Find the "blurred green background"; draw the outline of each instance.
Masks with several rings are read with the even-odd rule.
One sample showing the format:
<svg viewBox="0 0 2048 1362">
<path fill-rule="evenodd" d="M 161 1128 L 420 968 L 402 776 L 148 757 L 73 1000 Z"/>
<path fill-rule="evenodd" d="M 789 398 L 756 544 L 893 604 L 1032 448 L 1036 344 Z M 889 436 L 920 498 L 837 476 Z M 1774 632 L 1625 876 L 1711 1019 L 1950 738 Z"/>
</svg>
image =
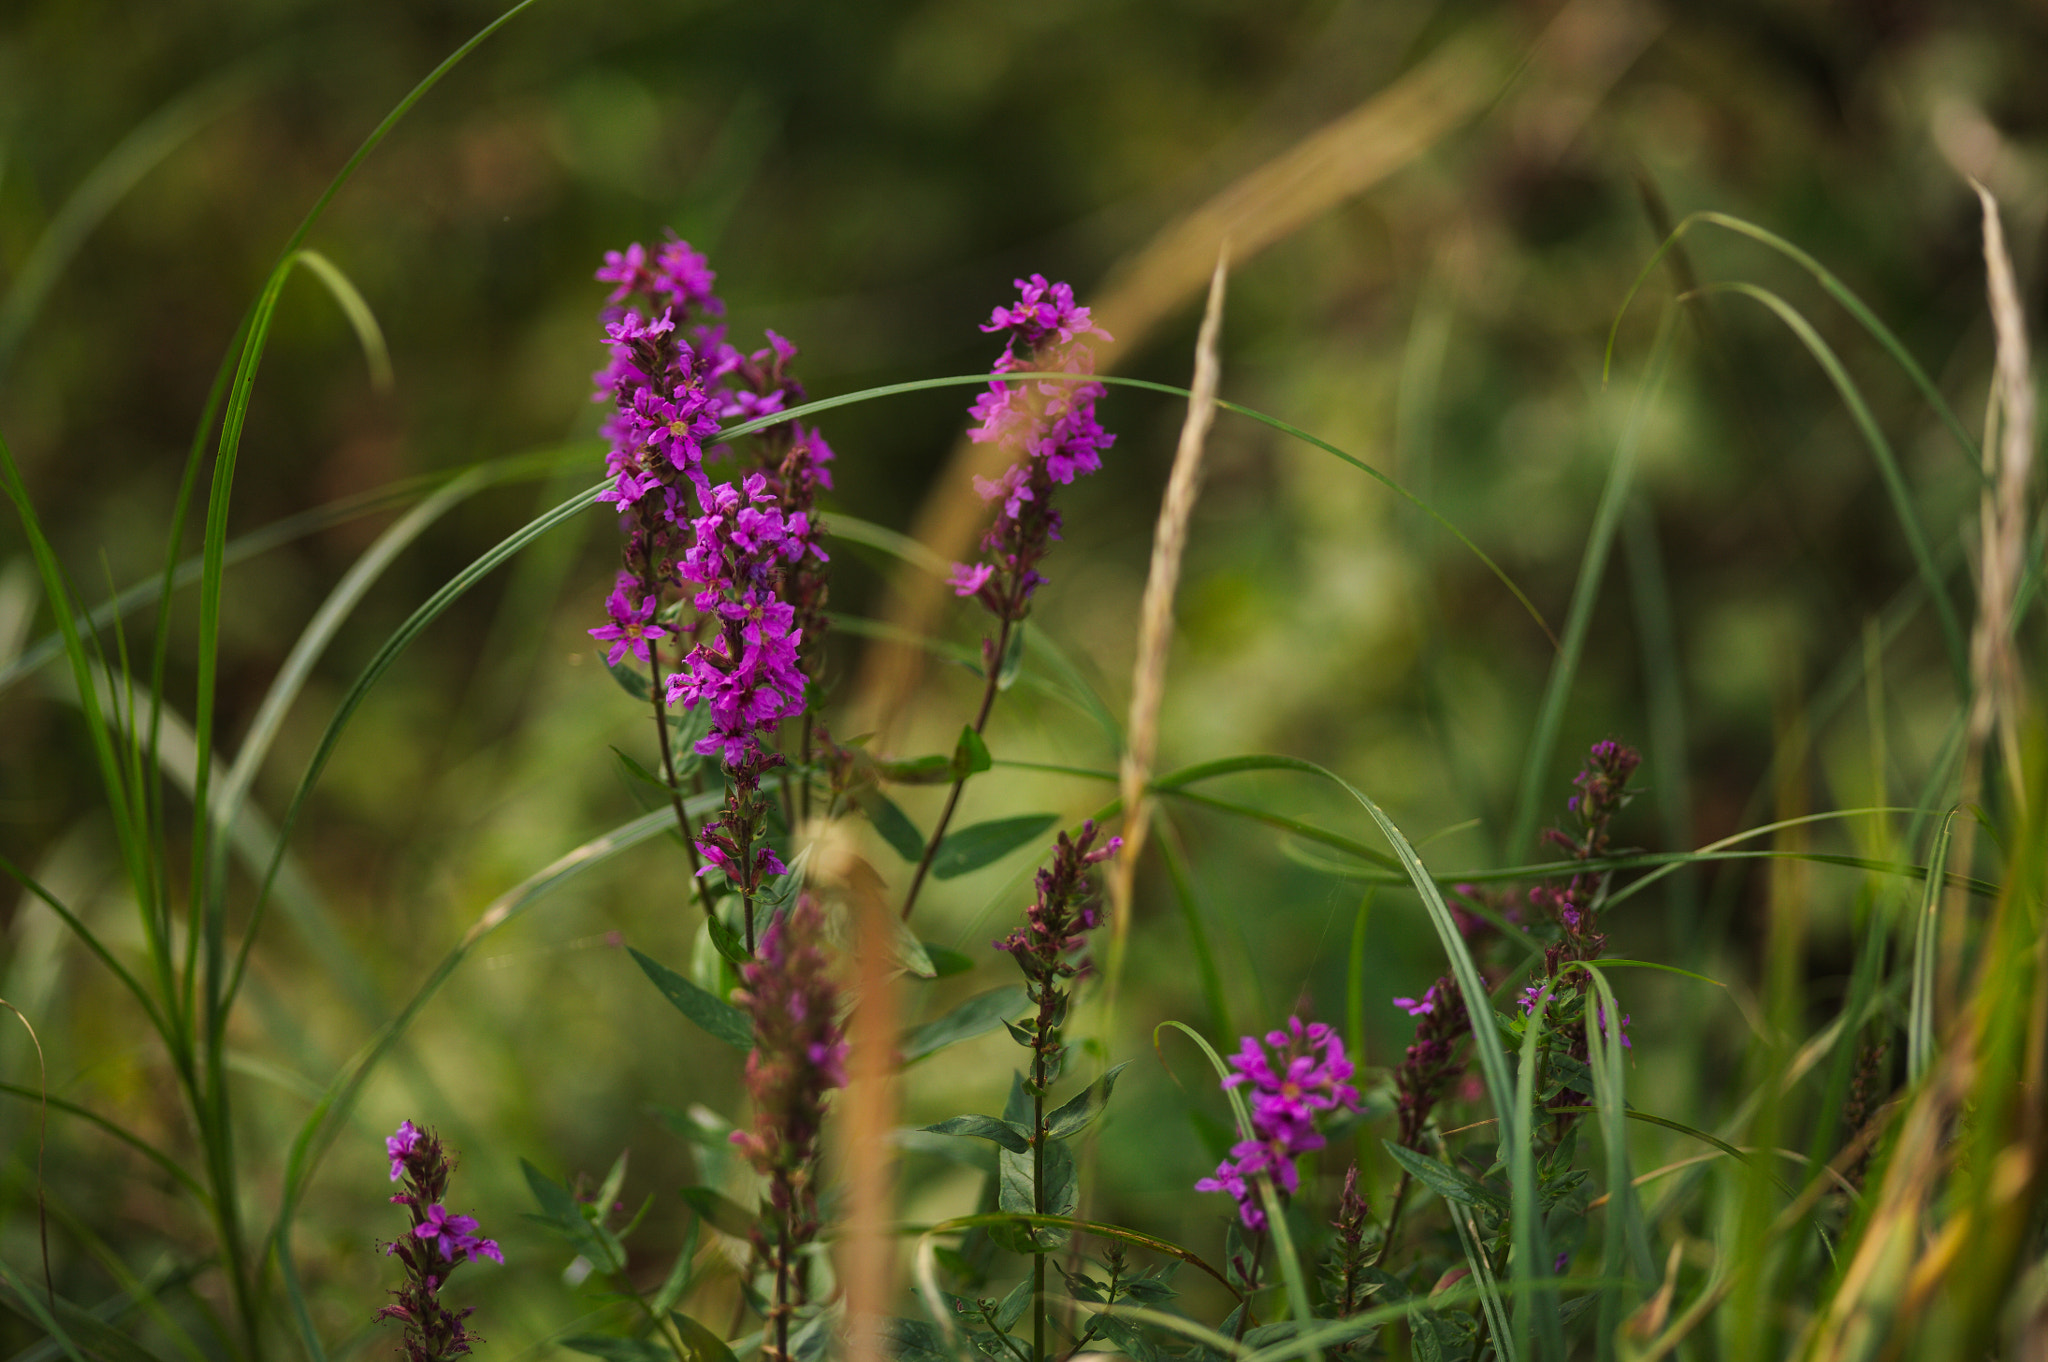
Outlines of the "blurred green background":
<svg viewBox="0 0 2048 1362">
<path fill-rule="evenodd" d="M 1386 174 L 1320 167 L 1321 205 L 1235 260 L 1222 347 L 1223 395 L 1312 431 L 1398 479 L 1481 545 L 1561 629 L 1588 531 L 1675 278 L 1750 279 L 1783 293 L 1839 352 L 1889 437 L 1962 611 L 1971 464 L 1871 339 L 1792 264 L 1733 234 L 1698 228 L 1622 320 L 1611 383 L 1601 373 L 1607 330 L 1668 227 L 1697 209 L 1743 216 L 1810 250 L 1894 328 L 1974 429 L 1989 365 L 1974 173 L 1999 196 L 2032 316 L 2046 313 L 2040 263 L 2048 201 L 2048 11 L 2022 4 L 1237 3 L 595 4 L 542 0 L 459 66 L 367 162 L 310 240 L 361 289 L 389 341 L 394 383 L 376 386 L 344 317 L 306 274 L 287 285 L 234 485 L 236 534 L 411 477 L 538 449 L 582 460 L 467 501 L 396 562 L 324 657 L 256 789 L 274 819 L 341 691 L 404 615 L 480 551 L 601 473 L 588 375 L 599 364 L 600 253 L 673 229 L 709 254 L 742 345 L 768 326 L 797 341 L 813 396 L 986 367 L 993 349 L 975 328 L 1020 272 L 1070 279 L 1084 302 L 1140 280 L 1173 224 L 1402 80 L 1468 53 L 1471 79 L 1374 124 Z M 93 600 L 156 569 L 179 470 L 217 361 L 282 242 L 357 143 L 421 76 L 497 12 L 477 4 L 13 0 L 0 25 L 0 424 L 79 590 Z M 1555 819 L 1586 743 L 1620 737 L 1648 755 L 1625 842 L 1683 850 L 1768 819 L 1785 714 L 1814 719 L 1794 801 L 1812 808 L 1914 802 L 1948 732 L 1957 693 L 1890 500 L 1834 388 L 1781 323 L 1751 301 L 1721 295 L 1687 311 L 1670 379 L 1647 411 L 1623 538 L 1607 570 L 1540 809 Z M 285 1146 L 318 1091 L 500 892 L 638 809 L 607 744 L 647 757 L 646 715 L 605 677 L 588 642 L 617 551 L 605 517 L 586 515 L 486 582 L 413 647 L 355 720 L 292 845 L 306 890 L 266 922 L 237 1036 L 253 1202 L 266 1217 Z M 1474 556 L 1379 483 L 1264 426 L 1225 415 L 1215 429 L 1182 592 L 1160 767 L 1264 750 L 1311 757 L 1361 784 L 1446 869 L 1539 859 L 1508 826 L 1553 652 L 1543 632 Z M 316 1183 L 296 1242 L 328 1338 L 357 1338 L 391 1276 L 371 1240 L 394 1231 L 377 1140 L 403 1117 L 438 1126 L 466 1155 L 455 1199 L 504 1242 L 509 1264 L 464 1275 L 492 1350 L 509 1357 L 589 1308 L 559 1276 L 565 1255 L 522 1224 L 521 1156 L 561 1179 L 634 1152 L 627 1200 L 656 1197 L 639 1264 L 659 1279 L 702 1165 L 670 1128 L 692 1102 L 741 1117 L 736 1059 L 679 1022 L 618 947 L 686 963 L 696 931 L 675 857 L 652 844 L 579 881 L 489 939 L 425 1013 Z M 1105 1143 L 1095 1211 L 1214 1252 L 1228 1206 L 1189 1194 L 1224 1108 L 1191 1054 L 1167 1049 L 1179 1081 L 1142 1052 L 1158 1019 L 1263 1030 L 1298 1003 L 1339 1020 L 1360 888 L 1267 827 L 1174 806 L 1223 971 L 1222 1017 L 1197 984 L 1188 926 L 1155 859 L 1144 864 L 1115 1057 L 1141 1057 L 1119 1090 L 1120 1121 L 1157 1136 Z M 1611 920 L 1612 952 L 1704 967 L 1731 991 L 1630 978 L 1641 1104 L 1709 1124 L 1754 972 L 1762 876 L 1738 867 L 1672 877 Z M 1182 411 L 1171 397 L 1113 389 L 1101 413 L 1120 438 L 1103 474 L 1075 488 L 1036 622 L 1121 715 L 1152 524 Z M 114 989 L 47 911 L 5 892 L 6 994 L 38 1026 L 54 1091 L 175 1148 L 190 1143 L 159 1061 Z M 121 941 L 135 935 L 74 707 L 50 668 L 0 693 L 0 849 Z M 107 1260 L 170 1271 L 204 1251 L 204 1228 L 157 1172 L 79 1123 L 53 1124 L 47 1161 L 58 1289 L 90 1301 L 116 1289 Z M 297 538 L 230 572 L 220 727 L 230 752 L 306 618 L 386 522 L 390 508 Z M 869 402 L 826 416 L 843 513 L 909 529 L 963 430 L 967 388 Z M 1365 1064 L 1397 1063 L 1407 1023 L 1384 999 L 1425 988 L 1441 961 L 1410 895 L 1374 900 L 1364 978 Z M 977 950 L 1024 906 L 1030 868 L 1022 854 L 926 896 L 923 934 Z M 989 731 L 997 756 L 1113 769 L 1106 736 L 1070 710 L 1018 689 Z M 1000 1106 L 1009 1043 L 987 1036 L 912 1072 L 909 1122 Z M 1185 384 L 1206 256 L 1155 299 L 1116 363 L 1128 375 Z M 1821 1004 L 1839 989 L 1861 876 L 1812 872 L 1810 981 Z M 1099 807 L 1108 786 L 1034 773 L 974 787 L 961 816 Z M 5 1108 L 8 1263 L 35 1261 L 33 1107 Z M 0 664 L 49 628 L 13 519 L 0 528 Z M 895 739 L 904 755 L 945 746 L 972 700 L 970 677 L 932 672 Z M 919 1153 L 905 1160 L 905 1214 L 920 1220 L 971 1208 L 971 1174 Z M 1301 781 L 1241 780 L 1224 792 L 1364 837 L 1356 811 Z M 842 543 L 835 607 L 877 612 L 888 563 Z M 912 987 L 926 1012 L 1009 978 L 996 958 L 962 979 Z M 190 696 L 191 602 L 182 602 L 170 702 Z M 32 1050 L 0 1042 L 10 1082 L 34 1082 Z M 1872 850 L 1862 823 L 1814 845 Z M 842 633 L 833 674 L 853 677 L 859 648 Z"/>
</svg>

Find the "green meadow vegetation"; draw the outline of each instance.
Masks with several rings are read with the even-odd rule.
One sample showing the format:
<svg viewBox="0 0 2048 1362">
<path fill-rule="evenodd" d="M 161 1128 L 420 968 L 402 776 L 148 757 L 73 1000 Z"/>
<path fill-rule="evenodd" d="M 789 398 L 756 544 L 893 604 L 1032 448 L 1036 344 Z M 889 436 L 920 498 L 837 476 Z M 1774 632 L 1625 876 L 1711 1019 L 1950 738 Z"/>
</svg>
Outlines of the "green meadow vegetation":
<svg viewBox="0 0 2048 1362">
<path fill-rule="evenodd" d="M 0 1350 L 25 1362 L 592 1356 L 615 1362 L 1481 1359 L 2024 1358 L 2048 1353 L 2048 807 L 2037 337 L 2048 221 L 2048 19 L 2023 6 L 1177 4 L 421 4 L 26 2 L 0 29 Z"/>
</svg>

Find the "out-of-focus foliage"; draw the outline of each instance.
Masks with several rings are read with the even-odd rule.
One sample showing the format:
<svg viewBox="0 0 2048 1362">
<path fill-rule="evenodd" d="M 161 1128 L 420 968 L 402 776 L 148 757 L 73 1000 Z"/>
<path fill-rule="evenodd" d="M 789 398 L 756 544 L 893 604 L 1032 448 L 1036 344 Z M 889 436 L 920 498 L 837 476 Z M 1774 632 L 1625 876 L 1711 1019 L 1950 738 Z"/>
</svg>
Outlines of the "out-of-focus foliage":
<svg viewBox="0 0 2048 1362">
<path fill-rule="evenodd" d="M 1234 265 L 1222 355 L 1224 397 L 1275 414 L 1384 470 L 1464 530 L 1559 628 L 1658 317 L 1688 280 L 1751 279 L 1785 294 L 1840 354 L 1887 433 L 1966 619 L 1962 525 L 1976 503 L 1971 461 L 1874 343 L 1795 266 L 1732 233 L 1695 229 L 1623 319 L 1610 383 L 1602 346 L 1637 272 L 1681 216 L 1712 208 L 1759 223 L 1817 256 L 1894 328 L 1969 423 L 1982 411 L 1991 350 L 1972 173 L 2000 195 L 2031 316 L 2048 316 L 2040 266 L 2048 199 L 2048 22 L 2035 5 L 1299 3 L 774 4 L 541 1 L 459 66 L 366 164 L 310 241 L 361 290 L 390 345 L 393 387 L 376 388 L 345 318 L 309 275 L 290 283 L 258 385 L 234 493 L 236 534 L 405 478 L 566 442 L 587 458 L 464 504 L 397 562 L 318 668 L 255 792 L 274 818 L 339 692 L 410 608 L 504 533 L 595 478 L 600 252 L 673 229 L 710 255 L 743 345 L 767 326 L 797 341 L 812 395 L 985 367 L 993 353 L 975 328 L 1018 272 L 1072 279 L 1084 300 L 1110 288 L 1172 222 L 1462 42 L 1490 55 L 1497 88 L 1387 175 Z M 0 375 L 0 422 L 79 590 L 90 600 L 155 570 L 177 474 L 216 364 L 278 248 L 340 163 L 415 80 L 496 13 L 486 5 L 21 1 L 0 20 Z M 1646 414 L 1635 485 L 1539 808 L 1552 818 L 1587 741 L 1624 735 L 1648 757 L 1624 841 L 1686 850 L 1789 809 L 1918 802 L 1956 706 L 1955 681 L 1882 480 L 1832 386 L 1777 318 L 1742 297 L 1690 303 L 1671 376 Z M 498 893 L 640 807 L 607 744 L 644 756 L 646 716 L 603 675 L 588 640 L 616 553 L 605 517 L 584 516 L 501 573 L 422 638 L 355 721 L 292 846 L 321 911 L 272 915 L 233 1042 L 248 1094 L 240 1140 L 259 1203 L 309 1100 Z M 1279 750 L 1341 770 L 1396 815 L 1436 865 L 1481 868 L 1539 857 L 1509 834 L 1552 645 L 1483 564 L 1384 487 L 1264 425 L 1220 419 L 1183 585 L 1160 765 Z M 675 1132 L 692 1102 L 736 1114 L 732 1055 L 679 1024 L 620 947 L 686 961 L 698 930 L 664 846 L 615 861 L 490 940 L 425 1013 L 316 1183 L 297 1240 L 325 1336 L 349 1338 L 387 1286 L 370 1240 L 393 1232 L 375 1138 L 411 1115 L 467 1153 L 462 1194 L 503 1242 L 510 1266 L 466 1275 L 503 1353 L 565 1327 L 575 1307 L 546 1239 L 519 1227 L 522 1156 L 563 1179 L 634 1149 L 631 1189 L 660 1207 L 634 1244 L 656 1282 L 685 1222 L 674 1188 L 720 1178 Z M 1223 952 L 1228 1022 L 1259 1030 L 1302 996 L 1339 1019 L 1357 886 L 1290 855 L 1272 830 L 1181 807 L 1201 907 Z M 1710 1125 L 1758 969 L 1763 875 L 1676 875 L 1613 917 L 1614 954 L 1690 961 L 1733 989 L 1641 982 L 1636 1050 L 1685 1058 L 1632 1076 L 1645 1106 Z M 1103 475 L 1076 489 L 1034 621 L 1121 712 L 1151 526 L 1182 411 L 1171 397 L 1113 388 L 1101 413 L 1120 438 Z M 189 1136 L 124 1003 L 43 908 L 7 893 L 4 993 L 42 1032 L 53 1090 L 174 1148 Z M 131 928 L 77 723 L 49 671 L 0 693 L 0 848 L 119 941 Z M 47 1151 L 58 1290 L 91 1301 L 117 1286 L 102 1258 L 181 1264 L 206 1231 L 160 1177 L 112 1141 L 73 1125 Z M 302 624 L 389 510 L 280 547 L 229 573 L 220 731 L 231 752 Z M 839 457 L 837 510 L 908 528 L 962 429 L 963 388 L 857 405 L 822 420 Z M 1214 1158 L 1185 1113 L 1223 1109 L 1154 1073 L 1123 1080 L 1120 1119 L 1177 1131 L 1160 1149 L 1104 1148 L 1101 1214 L 1212 1245 L 1227 1211 L 1186 1191 Z M 1169 1015 L 1219 1030 L 1159 864 L 1145 864 L 1114 1052 L 1126 1057 Z M 929 891 L 921 933 L 981 959 L 921 1016 L 1011 977 L 984 949 L 1029 898 L 1016 858 Z M 1375 904 L 1363 987 L 1367 1065 L 1396 1062 L 1405 1030 L 1385 998 L 1422 989 L 1441 967 L 1412 898 Z M 994 755 L 1113 770 L 1116 755 L 1093 725 L 1019 687 L 989 731 Z M 909 1124 L 1001 1105 L 999 1036 L 921 1068 Z M 1813 870 L 1808 973 L 1818 1000 L 1841 988 L 1859 879 Z M 0 1258 L 35 1261 L 33 1107 L 2 1109 L 9 1197 Z M 975 788 L 962 822 L 1040 807 L 1085 815 L 1112 787 L 1040 773 Z M 13 521 L 0 528 L 0 666 L 47 628 Z M 936 669 L 893 739 L 905 755 L 948 748 L 972 682 Z M 1198 295 L 1120 359 L 1122 373 L 1185 384 Z M 912 1220 L 971 1210 L 971 1175 L 918 1154 L 904 1192 Z M 835 607 L 879 611 L 888 561 L 841 543 Z M 1292 783 L 1232 788 L 1365 838 L 1357 813 Z M 1770 769 L 1798 715 L 1811 746 L 1790 802 Z M 66 217 L 75 195 L 130 165 L 134 182 L 97 217 Z M 33 1084 L 33 1051 L 10 1035 L 4 1079 Z M 173 645 L 173 707 L 191 688 L 185 633 Z M 834 676 L 854 677 L 860 651 L 845 635 Z M 1827 847 L 1901 854 L 1826 832 Z"/>
</svg>

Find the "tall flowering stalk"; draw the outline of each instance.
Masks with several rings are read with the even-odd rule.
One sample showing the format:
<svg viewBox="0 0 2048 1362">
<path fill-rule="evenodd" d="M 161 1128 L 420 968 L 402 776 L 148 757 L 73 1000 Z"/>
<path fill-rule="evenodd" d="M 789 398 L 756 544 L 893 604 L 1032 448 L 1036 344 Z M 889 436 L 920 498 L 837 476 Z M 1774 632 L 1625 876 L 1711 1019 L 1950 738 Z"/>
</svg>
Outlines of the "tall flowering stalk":
<svg viewBox="0 0 2048 1362">
<path fill-rule="evenodd" d="M 992 945 L 1013 957 L 1026 979 L 1026 992 L 1038 1010 L 1029 1030 L 1018 1038 L 1031 1052 L 1031 1074 L 1024 1086 L 1034 1105 L 1031 1133 L 1033 1213 L 1046 1215 L 1046 1160 L 1049 1141 L 1045 1097 L 1062 1069 L 1066 1045 L 1060 1034 L 1072 998 L 1067 983 L 1088 971 L 1091 965 L 1082 955 L 1088 933 L 1103 924 L 1101 884 L 1094 868 L 1119 851 L 1123 839 L 1114 836 L 1096 847 L 1100 827 L 1088 820 L 1075 838 L 1060 832 L 1051 865 L 1036 874 L 1036 896 L 1023 926 Z M 1033 1293 L 1034 1358 L 1045 1359 L 1045 1317 L 1046 1253 L 1033 1254 Z"/>
<path fill-rule="evenodd" d="M 399 1319 L 404 1325 L 404 1356 L 411 1362 L 443 1362 L 468 1354 L 476 1339 L 464 1322 L 474 1307 L 452 1312 L 440 1303 L 440 1292 L 455 1267 L 478 1257 L 504 1263 L 498 1244 L 475 1234 L 479 1223 L 470 1216 L 450 1215 L 443 1204 L 454 1160 L 433 1132 L 419 1130 L 408 1119 L 385 1141 L 392 1181 L 404 1180 L 402 1190 L 390 1199 L 408 1208 L 412 1228 L 384 1248 L 387 1255 L 398 1257 L 405 1270 L 406 1284 L 393 1293 L 395 1301 L 376 1312 L 375 1319 Z"/>
<path fill-rule="evenodd" d="M 799 1259 L 819 1230 L 815 1178 L 826 1093 L 845 1085 L 848 1044 L 838 1017 L 839 993 L 828 974 L 828 959 L 820 944 L 823 917 L 815 901 L 805 893 L 790 912 L 763 932 L 758 956 L 742 968 L 743 988 L 733 1000 L 753 1021 L 755 1043 L 747 1059 L 746 1080 L 754 1111 L 752 1129 L 735 1133 L 732 1139 L 769 1185 L 753 1235 L 755 1246 L 775 1277 L 767 1324 L 775 1342 L 763 1353 L 779 1362 L 788 1359 L 789 1320 L 806 1298 L 806 1276 Z"/>
<path fill-rule="evenodd" d="M 723 314 L 723 304 L 710 290 L 715 277 L 702 256 L 682 241 L 669 241 L 650 256 L 639 243 L 608 253 L 595 278 L 615 285 L 604 317 L 610 361 L 594 378 L 593 400 L 613 404 L 602 431 L 608 443 L 607 469 L 617 482 L 599 498 L 618 506 L 624 538 L 623 562 L 605 606 L 611 622 L 588 632 L 611 645 L 606 662 L 615 668 L 629 653 L 648 665 L 652 679 L 650 693 L 665 782 L 695 875 L 700 870 L 694 834 L 683 804 L 667 719 L 669 696 L 661 643 L 675 632 L 660 621 L 666 593 L 678 585 L 676 569 L 692 543 L 691 499 L 709 496 L 705 441 L 716 436 L 718 399 L 705 385 L 705 365 L 682 329 L 691 322 Z"/>
<path fill-rule="evenodd" d="M 984 501 L 997 506 L 994 522 L 980 543 L 984 557 L 974 564 L 955 564 L 950 581 L 957 596 L 977 599 L 997 620 L 997 631 L 981 641 L 985 687 L 972 726 L 977 736 L 986 727 L 1014 630 L 1027 616 L 1033 593 L 1047 580 L 1037 569 L 1061 531 L 1062 517 L 1053 503 L 1056 488 L 1101 468 L 1100 454 L 1115 442 L 1096 419 L 1095 404 L 1105 390 L 1101 383 L 1069 380 L 1021 380 L 996 377 L 971 409 L 979 424 L 969 435 L 974 442 L 995 441 L 1019 457 L 995 481 L 976 477 L 975 488 Z M 1015 305 L 996 308 L 981 331 L 1006 334 L 1004 349 L 992 368 L 997 375 L 1035 371 L 1085 375 L 1095 372 L 1089 338 L 1112 339 L 1091 321 L 1089 308 L 1075 305 L 1071 286 L 1036 275 L 1013 281 L 1020 293 Z M 901 916 L 909 917 L 956 805 L 966 777 L 956 777 L 906 895 Z"/>
<path fill-rule="evenodd" d="M 1545 951 L 1542 975 L 1526 985 L 1520 1000 L 1523 1013 L 1531 1013 L 1546 987 L 1552 992 L 1552 1036 L 1571 1058 L 1584 1063 L 1588 1054 L 1585 998 L 1592 985 L 1585 971 L 1570 966 L 1601 957 L 1607 941 L 1599 926 L 1599 907 L 1604 893 L 1605 875 L 1581 869 L 1559 885 L 1540 885 L 1529 890 L 1530 905 L 1556 925 L 1557 938 Z M 1626 785 L 1641 761 L 1636 750 L 1610 740 L 1595 743 L 1574 783 L 1578 791 L 1567 803 L 1574 827 L 1546 830 L 1546 839 L 1580 863 L 1597 860 L 1609 852 L 1611 821 L 1632 797 Z M 1615 1022 L 1611 1033 L 1627 1048 L 1626 1015 Z M 1585 1105 L 1586 1095 L 1567 1091 L 1561 1095 L 1562 1106 Z M 1607 1034 L 1609 1021 L 1596 1006 L 1594 1022 Z M 1572 1116 L 1559 1116 L 1560 1130 L 1570 1127 Z"/>
<path fill-rule="evenodd" d="M 785 760 L 770 744 L 784 720 L 806 712 L 807 677 L 817 674 L 815 641 L 807 658 L 804 639 L 821 631 L 826 596 L 815 497 L 829 487 L 832 452 L 818 432 L 791 421 L 765 427 L 754 447 L 761 465 L 734 483 L 713 485 L 704 463 L 730 451 L 714 443 L 722 421 L 746 421 L 779 413 L 804 395 L 789 368 L 797 347 L 770 331 L 769 346 L 748 356 L 727 342 L 707 262 L 684 242 L 670 241 L 650 255 L 638 244 L 608 255 L 596 278 L 614 284 L 605 321 L 612 362 L 596 376 L 598 397 L 615 407 L 605 427 L 614 486 L 602 496 L 621 509 L 625 562 L 606 606 L 612 621 L 589 632 L 612 645 L 606 661 L 615 667 L 629 652 L 648 664 L 665 780 L 707 913 L 712 901 L 702 877 L 716 866 L 743 897 L 747 950 L 755 949 L 754 902 L 764 877 L 784 870 L 766 844 L 761 775 Z M 722 816 L 694 833 L 685 812 L 667 721 L 669 707 L 709 707 L 710 728 L 694 750 L 719 759 L 728 783 Z M 669 623 L 668 595 L 689 592 L 698 617 L 686 632 Z M 661 639 L 669 639 L 678 663 L 673 673 L 663 666 Z M 806 722 L 802 759 L 808 764 L 810 726 Z"/>
</svg>

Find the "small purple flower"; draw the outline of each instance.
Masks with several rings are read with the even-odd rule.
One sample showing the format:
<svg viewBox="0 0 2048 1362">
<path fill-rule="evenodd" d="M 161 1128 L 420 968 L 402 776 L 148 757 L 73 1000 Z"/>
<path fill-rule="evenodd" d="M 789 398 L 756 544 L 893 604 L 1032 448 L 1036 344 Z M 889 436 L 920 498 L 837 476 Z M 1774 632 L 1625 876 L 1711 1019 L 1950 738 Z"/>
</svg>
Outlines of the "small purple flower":
<svg viewBox="0 0 2048 1362">
<path fill-rule="evenodd" d="M 434 1244 L 448 1263 L 454 1264 L 476 1256 L 486 1257 L 503 1264 L 502 1254 L 495 1242 L 477 1237 L 474 1233 L 479 1223 L 472 1217 L 458 1215 L 450 1216 L 440 1204 L 429 1206 L 423 1221 L 412 1231 L 416 1237 Z"/>
<path fill-rule="evenodd" d="M 611 624 L 586 631 L 595 639 L 613 643 L 606 657 L 607 666 L 616 668 L 629 651 L 643 663 L 650 661 L 648 640 L 668 637 L 669 630 L 652 621 L 658 603 L 654 596 L 647 596 L 637 608 L 631 604 L 628 592 L 628 582 L 622 582 L 607 600 L 607 607 L 612 619 Z"/>
<path fill-rule="evenodd" d="M 387 1137 L 386 1146 L 390 1162 L 390 1179 L 395 1182 L 404 1174 L 407 1159 L 418 1145 L 422 1133 L 408 1120 L 404 1120 L 393 1136 Z"/>
</svg>

